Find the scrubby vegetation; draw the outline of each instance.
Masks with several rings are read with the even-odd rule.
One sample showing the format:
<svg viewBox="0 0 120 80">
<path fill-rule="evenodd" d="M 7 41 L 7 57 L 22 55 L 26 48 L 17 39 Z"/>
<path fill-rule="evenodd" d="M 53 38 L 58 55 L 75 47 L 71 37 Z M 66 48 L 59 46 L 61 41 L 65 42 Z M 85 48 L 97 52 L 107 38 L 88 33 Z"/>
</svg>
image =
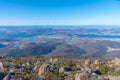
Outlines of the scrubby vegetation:
<svg viewBox="0 0 120 80">
<path fill-rule="evenodd" d="M 11 57 L 0 58 L 0 79 L 2 79 L 6 77 L 4 76 L 11 78 L 11 79 L 20 80 L 18 79 L 27 80 L 39 80 L 37 79 L 44 80 L 95 80 L 95 79 L 99 80 L 103 80 L 107 77 L 108 78 L 115 78 L 120 76 L 120 65 L 118 64 L 120 60 L 119 59 L 115 59 L 111 61 L 111 60 L 94 59 L 90 59 L 74 58 L 70 57 L 66 58 L 62 57 L 53 57 L 55 58 L 47 57 L 21 57 L 17 58 Z M 101 79 L 99 79 L 97 78 L 101 76 Z M 6 76 L 9 74 L 10 74 L 10 76 Z M 117 80 L 119 80 L 118 78 Z"/>
</svg>

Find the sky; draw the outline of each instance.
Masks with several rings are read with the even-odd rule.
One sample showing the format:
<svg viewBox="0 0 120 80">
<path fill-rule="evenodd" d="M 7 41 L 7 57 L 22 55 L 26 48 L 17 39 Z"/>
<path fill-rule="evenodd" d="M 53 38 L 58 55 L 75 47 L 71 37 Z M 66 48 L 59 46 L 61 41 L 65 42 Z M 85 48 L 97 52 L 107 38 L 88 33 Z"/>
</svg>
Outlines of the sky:
<svg viewBox="0 0 120 80">
<path fill-rule="evenodd" d="M 0 0 L 0 25 L 38 25 L 120 25 L 120 0 Z"/>
</svg>

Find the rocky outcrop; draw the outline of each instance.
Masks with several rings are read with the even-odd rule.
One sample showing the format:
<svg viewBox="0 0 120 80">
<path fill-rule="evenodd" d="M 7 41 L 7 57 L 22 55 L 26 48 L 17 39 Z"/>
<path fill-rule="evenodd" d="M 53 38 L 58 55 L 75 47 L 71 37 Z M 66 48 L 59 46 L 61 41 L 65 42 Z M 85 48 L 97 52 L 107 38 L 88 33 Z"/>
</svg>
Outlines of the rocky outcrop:
<svg viewBox="0 0 120 80">
<path fill-rule="evenodd" d="M 88 58 L 86 61 L 85 59 L 85 64 L 83 65 L 87 66 L 91 64 L 91 62 Z"/>
<path fill-rule="evenodd" d="M 95 66 L 96 65 L 99 64 L 99 60 L 97 59 L 95 60 L 94 61 Z"/>
<path fill-rule="evenodd" d="M 3 80 L 10 80 L 11 78 L 11 74 L 7 74 L 4 78 Z"/>
<path fill-rule="evenodd" d="M 120 80 L 120 76 L 110 76 L 110 75 L 106 77 L 110 80 Z"/>
<path fill-rule="evenodd" d="M 75 76 L 74 80 L 104 80 L 104 78 L 97 74 L 93 72 L 94 73 L 84 72 L 77 72 L 75 75 Z"/>
<path fill-rule="evenodd" d="M 111 61 L 114 65 L 120 65 L 120 59 L 116 58 Z"/>
<path fill-rule="evenodd" d="M 0 69 L 3 70 L 4 68 L 3 64 L 4 63 L 0 62 Z"/>
<path fill-rule="evenodd" d="M 59 73 L 63 73 L 66 72 L 71 71 L 71 68 L 69 67 L 62 67 L 59 69 Z"/>
<path fill-rule="evenodd" d="M 49 62 L 54 62 L 52 63 L 57 62 L 59 61 L 59 58 L 51 58 Z"/>
<path fill-rule="evenodd" d="M 75 75 L 75 80 L 82 80 L 82 77 L 88 78 L 90 75 L 89 73 L 81 72 L 77 72 Z"/>
<path fill-rule="evenodd" d="M 38 65 L 34 66 L 33 70 L 36 71 L 38 70 L 38 66 L 36 66 Z"/>
<path fill-rule="evenodd" d="M 44 64 L 42 65 L 41 66 L 39 69 L 38 74 L 40 77 L 41 75 L 46 73 L 50 71 L 50 65 L 48 64 Z"/>
</svg>

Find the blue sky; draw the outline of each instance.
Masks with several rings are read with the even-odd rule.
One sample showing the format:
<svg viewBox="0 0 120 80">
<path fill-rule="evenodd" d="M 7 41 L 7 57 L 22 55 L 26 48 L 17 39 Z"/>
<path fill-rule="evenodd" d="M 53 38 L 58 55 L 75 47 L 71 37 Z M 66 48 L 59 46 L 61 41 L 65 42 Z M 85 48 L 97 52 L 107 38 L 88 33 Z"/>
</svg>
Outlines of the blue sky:
<svg viewBox="0 0 120 80">
<path fill-rule="evenodd" d="M 120 0 L 0 0 L 0 25 L 120 25 Z"/>
</svg>

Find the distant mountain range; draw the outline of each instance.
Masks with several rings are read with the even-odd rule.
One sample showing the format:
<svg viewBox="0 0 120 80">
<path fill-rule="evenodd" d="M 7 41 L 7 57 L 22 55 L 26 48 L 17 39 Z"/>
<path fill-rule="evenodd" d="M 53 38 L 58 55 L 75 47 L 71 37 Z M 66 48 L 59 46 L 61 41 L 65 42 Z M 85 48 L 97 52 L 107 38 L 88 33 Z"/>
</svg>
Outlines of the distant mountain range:
<svg viewBox="0 0 120 80">
<path fill-rule="evenodd" d="M 15 27 L 0 27 L 0 55 L 3 56 L 14 56 L 18 57 L 23 56 L 78 56 L 82 57 L 87 56 L 91 57 L 108 58 L 120 57 L 120 31 L 119 26 L 116 30 L 116 28 L 103 28 L 91 27 L 91 29 L 89 25 L 89 28 L 85 27 L 78 27 L 77 25 L 77 28 L 63 28 L 66 26 L 62 26 L 61 28 L 52 27 L 47 26 L 47 27 L 24 27 L 17 27 L 13 26 Z"/>
</svg>

